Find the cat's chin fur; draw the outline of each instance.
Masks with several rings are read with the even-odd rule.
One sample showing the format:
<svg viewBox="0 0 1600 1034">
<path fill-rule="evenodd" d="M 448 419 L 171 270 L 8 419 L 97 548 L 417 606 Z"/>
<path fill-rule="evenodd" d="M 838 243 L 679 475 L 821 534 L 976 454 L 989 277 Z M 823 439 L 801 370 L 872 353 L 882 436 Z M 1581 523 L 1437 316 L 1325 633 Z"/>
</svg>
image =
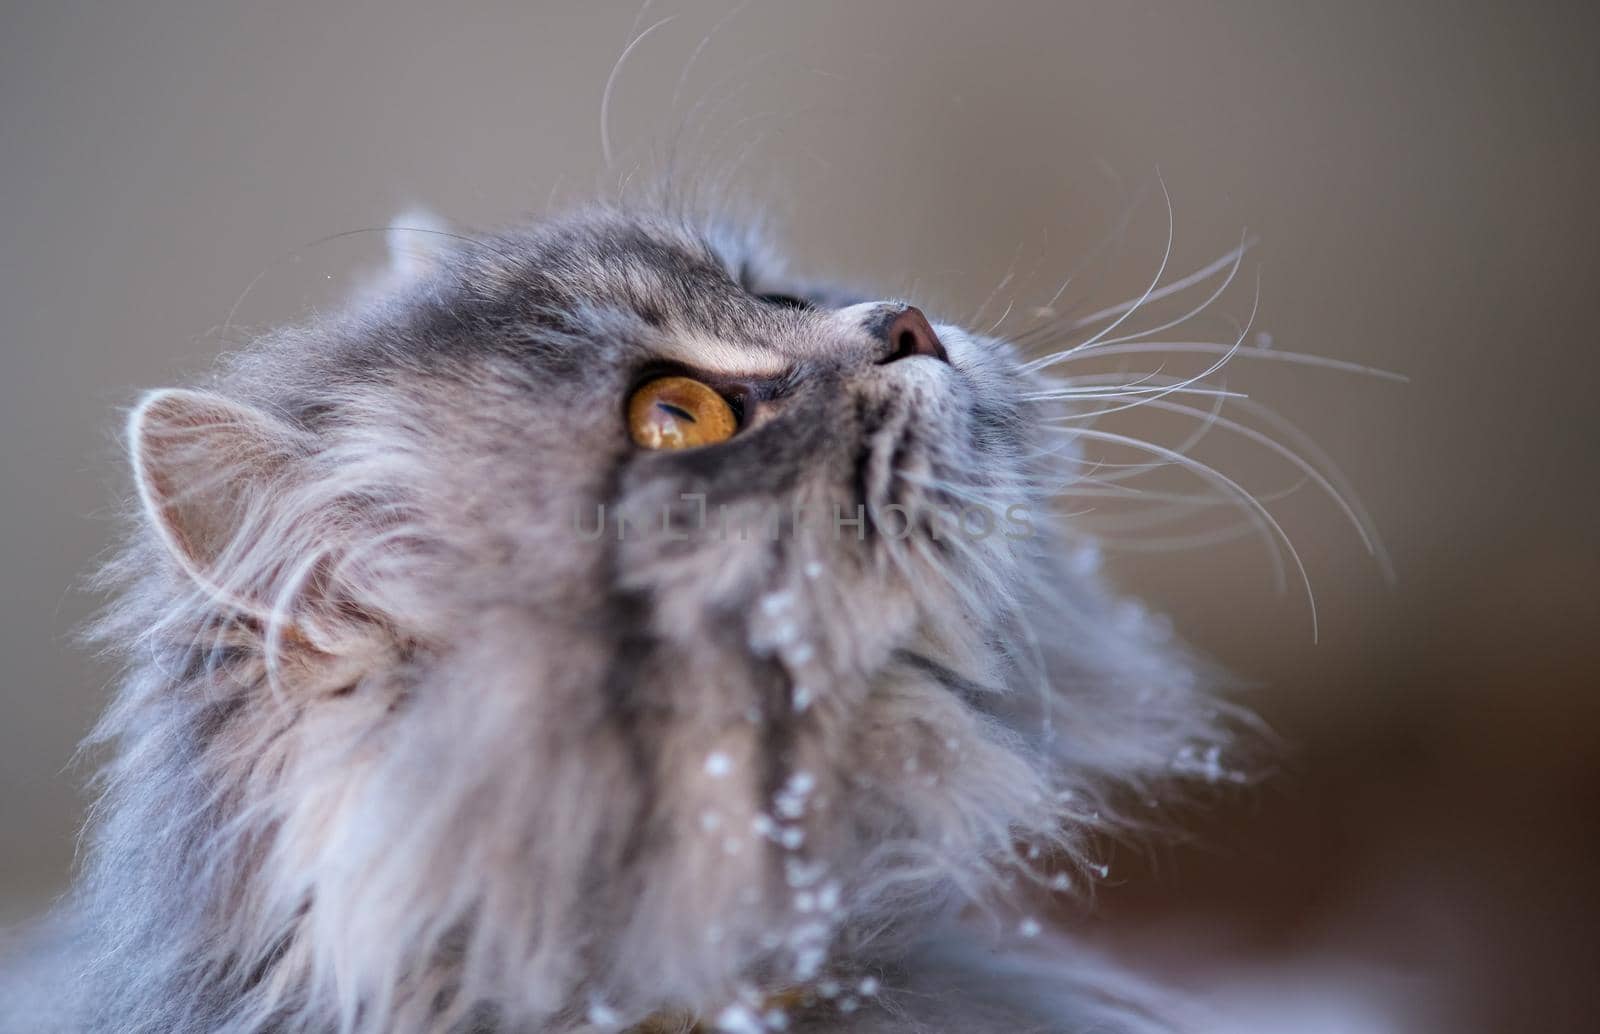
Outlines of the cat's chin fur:
<svg viewBox="0 0 1600 1034">
<path fill-rule="evenodd" d="M 1160 623 L 1107 591 L 1085 545 L 1068 546 L 1049 516 L 1048 489 L 1074 470 L 1024 397 L 1033 385 L 1004 343 L 938 325 L 951 359 L 882 365 L 884 319 L 903 308 L 790 286 L 739 239 L 673 216 L 595 209 L 553 223 L 448 245 L 345 313 L 261 340 L 198 390 L 151 395 L 132 416 L 130 440 L 140 505 L 134 535 L 105 576 L 118 595 L 98 629 L 129 669 L 93 740 L 107 755 L 78 887 L 0 977 L 0 1026 L 9 1031 L 177 1032 L 224 1031 L 600 1031 L 673 1009 L 708 1018 L 749 997 L 797 987 L 818 1001 L 785 1016 L 790 1031 L 1057 1033 L 1154 1027 L 1155 998 L 1047 938 L 978 943 L 958 915 L 1043 863 L 1085 875 L 1092 838 L 1132 827 L 1118 805 L 1164 792 L 1182 761 L 1226 746 L 1226 714 Z M 989 501 L 1030 507 L 1032 535 L 946 541 L 788 527 L 777 542 L 576 535 L 572 512 L 596 506 L 645 528 L 690 493 L 739 513 L 758 504 Z M 723 446 L 642 457 L 622 431 L 622 402 L 644 368 L 657 361 L 783 382 L 768 411 Z M 875 982 L 846 1009 L 817 987 Z M 761 301 L 780 288 L 817 303 L 806 312 Z"/>
</svg>

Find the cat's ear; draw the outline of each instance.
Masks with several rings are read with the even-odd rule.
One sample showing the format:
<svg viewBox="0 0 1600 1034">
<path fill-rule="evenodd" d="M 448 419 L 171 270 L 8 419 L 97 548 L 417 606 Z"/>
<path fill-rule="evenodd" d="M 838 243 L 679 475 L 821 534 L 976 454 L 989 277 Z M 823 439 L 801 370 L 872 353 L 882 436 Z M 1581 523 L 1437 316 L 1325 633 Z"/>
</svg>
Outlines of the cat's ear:
<svg viewBox="0 0 1600 1034">
<path fill-rule="evenodd" d="M 419 279 L 435 269 L 443 256 L 453 248 L 459 237 L 446 220 L 426 208 L 414 207 L 398 213 L 390 222 L 386 232 L 389 277 L 391 281 L 403 283 Z"/>
<path fill-rule="evenodd" d="M 283 422 L 256 409 L 207 392 L 187 390 L 161 390 L 147 395 L 131 414 L 128 429 L 130 456 L 139 498 L 146 517 L 171 556 L 201 587 L 242 611 L 260 613 L 267 609 L 249 590 L 223 573 L 236 555 L 248 548 L 253 524 L 258 528 L 273 508 L 273 495 L 285 485 L 298 450 L 296 433 Z"/>
</svg>

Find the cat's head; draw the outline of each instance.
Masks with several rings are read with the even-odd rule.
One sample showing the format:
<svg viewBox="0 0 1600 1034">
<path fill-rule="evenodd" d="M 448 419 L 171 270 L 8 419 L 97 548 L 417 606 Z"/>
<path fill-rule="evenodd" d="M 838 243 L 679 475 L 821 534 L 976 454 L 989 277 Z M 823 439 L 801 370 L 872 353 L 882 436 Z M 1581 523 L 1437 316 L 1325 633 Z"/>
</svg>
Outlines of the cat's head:
<svg viewBox="0 0 1600 1034">
<path fill-rule="evenodd" d="M 122 742 L 112 790 L 127 812 L 190 812 L 189 825 L 166 820 L 214 947 L 213 979 L 256 982 L 267 964 L 286 974 L 276 995 L 335 1004 L 355 1023 L 453 1004 L 533 1017 L 595 1004 L 626 1018 L 672 1004 L 701 1007 L 745 983 L 780 987 L 816 979 L 836 949 L 923 917 L 1017 860 L 1017 843 L 1075 848 L 1103 791 L 1165 773 L 1176 751 L 1214 735 L 1186 668 L 1110 599 L 1058 534 L 1051 495 L 1074 471 L 1069 439 L 1047 433 L 1036 381 L 1005 343 L 927 318 L 903 301 L 854 301 L 792 284 L 741 242 L 666 218 L 598 210 L 526 230 L 440 244 L 410 277 L 343 314 L 257 342 L 203 389 L 154 393 L 133 414 L 131 443 L 146 531 L 122 566 L 135 579 L 109 623 L 148 659 L 106 726 Z"/>
</svg>

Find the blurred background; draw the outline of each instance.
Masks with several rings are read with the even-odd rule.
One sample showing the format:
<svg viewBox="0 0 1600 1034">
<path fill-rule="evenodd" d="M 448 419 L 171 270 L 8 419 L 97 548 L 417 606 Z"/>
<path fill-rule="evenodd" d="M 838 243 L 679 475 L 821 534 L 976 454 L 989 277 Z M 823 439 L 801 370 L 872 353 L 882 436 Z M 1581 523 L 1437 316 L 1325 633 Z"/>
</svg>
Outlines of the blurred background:
<svg viewBox="0 0 1600 1034">
<path fill-rule="evenodd" d="M 1317 640 L 1292 564 L 1280 592 L 1270 551 L 1233 508 L 1180 499 L 1164 509 L 1094 499 L 1084 520 L 1116 543 L 1108 569 L 1225 668 L 1286 745 L 1274 777 L 1254 789 L 1215 794 L 1184 817 L 1185 840 L 1109 849 L 1110 874 L 1090 908 L 1063 907 L 1062 920 L 1212 1002 L 1223 1028 L 1305 1032 L 1596 1030 L 1594 845 L 1600 842 L 1600 550 L 1597 546 L 1597 327 L 1600 26 L 1589 5 L 1443 4 L 814 2 L 659 0 L 646 3 L 91 3 L 7 4 L 0 29 L 0 763 L 0 922 L 36 912 L 66 885 L 84 801 L 72 751 L 105 700 L 112 672 L 72 639 L 98 601 L 79 587 L 112 535 L 123 475 L 114 435 L 134 391 L 183 378 L 256 330 L 328 303 L 379 260 L 381 226 L 416 204 L 467 227 L 486 227 L 671 178 L 771 218 L 802 270 L 912 298 L 937 316 L 1017 335 L 1141 296 L 1162 264 L 1170 209 L 1174 240 L 1165 285 L 1256 239 L 1236 278 L 1195 320 L 1145 340 L 1249 345 L 1213 380 L 1293 420 L 1341 469 L 1393 559 L 1392 582 L 1331 498 L 1260 440 L 1175 412 L 1118 413 L 1121 432 L 1185 447 L 1265 500 L 1304 559 L 1321 621 Z M 1180 350 L 1122 355 L 1099 370 L 1192 376 L 1213 357 Z M 1139 312 L 1116 335 L 1157 327 L 1203 302 L 1227 272 Z M 1402 373 L 1408 380 L 1271 358 L 1286 351 Z M 1294 445 L 1288 431 L 1230 399 L 1219 412 Z M 1039 346 L 1080 342 L 1105 322 L 1034 338 Z M 1183 495 L 1181 471 L 1156 470 L 1162 494 Z M 607 81 L 610 160 L 606 165 L 600 114 Z"/>
</svg>

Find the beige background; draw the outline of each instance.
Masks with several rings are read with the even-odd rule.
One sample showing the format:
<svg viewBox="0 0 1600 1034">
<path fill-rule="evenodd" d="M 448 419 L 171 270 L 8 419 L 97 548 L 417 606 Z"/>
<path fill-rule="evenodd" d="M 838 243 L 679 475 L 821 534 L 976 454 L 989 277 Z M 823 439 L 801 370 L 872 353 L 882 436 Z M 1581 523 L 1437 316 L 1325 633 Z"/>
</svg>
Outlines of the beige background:
<svg viewBox="0 0 1600 1034">
<path fill-rule="evenodd" d="M 1261 238 L 1238 285 L 1207 316 L 1212 336 L 1249 314 L 1252 277 L 1262 276 L 1257 323 L 1277 347 L 1404 371 L 1409 385 L 1274 363 L 1236 363 L 1228 384 L 1292 416 L 1344 465 L 1393 551 L 1399 582 L 1389 588 L 1331 504 L 1303 490 L 1275 505 L 1309 565 L 1324 623 L 1314 646 L 1301 597 L 1274 593 L 1264 551 L 1252 542 L 1115 559 L 1115 573 L 1250 683 L 1245 692 L 1293 746 L 1281 779 L 1193 818 L 1199 846 L 1119 853 L 1094 928 L 1203 987 L 1215 958 L 1260 974 L 1325 958 L 1356 987 L 1406 1000 L 1420 1029 L 1579 1029 L 1594 956 L 1586 842 L 1600 813 L 1596 642 L 1596 205 L 1597 25 L 1581 5 L 1200 3 L 750 3 L 699 46 L 733 3 L 659 0 L 642 15 L 635 4 L 237 4 L 186 2 L 8 4 L 0 30 L 0 876 L 0 919 L 32 912 L 65 884 L 85 771 L 67 767 L 112 675 L 71 640 L 95 600 L 74 587 L 110 538 L 121 476 L 114 440 L 119 405 L 198 368 L 248 327 L 288 318 L 349 284 L 374 252 L 371 233 L 313 245 L 329 234 L 374 227 L 419 201 L 467 225 L 486 225 L 650 178 L 676 152 L 689 182 L 723 176 L 781 216 L 803 268 L 870 279 L 948 317 L 999 318 L 1013 332 L 1127 212 L 1127 228 L 1087 262 L 1065 301 L 1090 308 L 1136 295 L 1159 263 L 1165 231 L 1156 168 L 1174 199 L 1176 273 L 1222 254 L 1246 227 Z M 1206 458 L 1262 492 L 1293 479 L 1250 444 L 1220 436 Z M 599 118 L 603 84 L 632 33 L 671 14 L 619 71 L 610 109 L 615 167 L 602 169 Z"/>
</svg>

